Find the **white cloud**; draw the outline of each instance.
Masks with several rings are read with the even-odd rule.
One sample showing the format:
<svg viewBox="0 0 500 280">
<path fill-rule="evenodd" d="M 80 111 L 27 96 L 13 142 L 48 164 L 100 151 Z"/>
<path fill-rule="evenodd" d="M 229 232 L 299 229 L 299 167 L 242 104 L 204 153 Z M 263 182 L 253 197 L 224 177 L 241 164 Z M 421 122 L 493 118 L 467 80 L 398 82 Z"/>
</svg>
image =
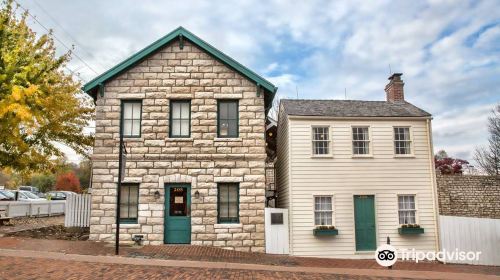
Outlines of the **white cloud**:
<svg viewBox="0 0 500 280">
<path fill-rule="evenodd" d="M 484 127 L 488 109 L 500 100 L 498 96 L 500 69 L 500 58 L 498 45 L 500 34 L 496 1 L 298 1 L 294 2 L 277 0 L 257 2 L 248 0 L 235 2 L 219 1 L 164 2 L 152 1 L 101 1 L 69 2 L 61 0 L 45 0 L 43 5 L 83 46 L 76 46 L 77 53 L 98 71 L 112 66 L 180 25 L 186 27 L 205 40 L 252 69 L 258 69 L 279 87 L 278 95 L 294 98 L 298 87 L 300 98 L 344 98 L 345 88 L 349 99 L 383 100 L 390 64 L 393 72 L 404 72 L 406 99 L 435 115 L 434 126 L 436 146 L 458 154 L 469 155 L 472 147 L 485 141 Z M 70 45 L 71 39 L 62 35 L 57 26 L 35 6 L 31 0 L 21 1 Z M 85 67 L 80 70 L 87 81 L 96 75 Z M 84 66 L 75 58 L 70 66 L 73 70 Z M 87 56 L 79 47 L 91 53 Z M 460 134 L 458 141 L 452 136 Z"/>
</svg>

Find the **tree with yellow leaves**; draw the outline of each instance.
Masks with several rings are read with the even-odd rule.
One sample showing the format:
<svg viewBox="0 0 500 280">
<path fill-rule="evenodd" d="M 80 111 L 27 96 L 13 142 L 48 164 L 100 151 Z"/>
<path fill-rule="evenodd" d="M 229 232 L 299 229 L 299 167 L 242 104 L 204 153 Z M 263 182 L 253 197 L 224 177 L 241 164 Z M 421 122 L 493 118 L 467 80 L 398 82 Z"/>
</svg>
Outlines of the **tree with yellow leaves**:
<svg viewBox="0 0 500 280">
<path fill-rule="evenodd" d="M 37 37 L 27 24 L 27 13 L 23 13 L 20 17 L 16 17 L 16 9 L 13 5 L 11 0 L 5 0 L 0 8 L 0 169 L 8 169 L 18 172 L 28 172 L 46 170 L 53 168 L 53 159 L 62 156 L 61 151 L 55 146 L 56 142 L 64 144 L 81 154 L 87 153 L 93 142 L 93 136 L 83 134 L 83 129 L 93 117 L 93 103 L 81 93 L 79 83 L 63 70 L 70 59 L 70 52 L 58 57 L 55 52 L 55 45 L 50 33 Z"/>
</svg>

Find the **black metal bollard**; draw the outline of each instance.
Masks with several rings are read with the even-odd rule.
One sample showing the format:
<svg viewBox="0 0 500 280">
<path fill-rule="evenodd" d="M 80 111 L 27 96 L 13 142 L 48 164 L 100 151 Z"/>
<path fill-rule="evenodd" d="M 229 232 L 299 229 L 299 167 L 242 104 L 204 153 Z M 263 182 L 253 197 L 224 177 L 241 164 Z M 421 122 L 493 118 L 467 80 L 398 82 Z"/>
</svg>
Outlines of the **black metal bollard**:
<svg viewBox="0 0 500 280">
<path fill-rule="evenodd" d="M 387 236 L 387 244 L 390 245 L 390 238 L 391 237 Z M 392 265 L 387 267 L 389 268 L 387 269 L 392 269 Z M 396 253 L 395 251 L 394 253 Z"/>
</svg>

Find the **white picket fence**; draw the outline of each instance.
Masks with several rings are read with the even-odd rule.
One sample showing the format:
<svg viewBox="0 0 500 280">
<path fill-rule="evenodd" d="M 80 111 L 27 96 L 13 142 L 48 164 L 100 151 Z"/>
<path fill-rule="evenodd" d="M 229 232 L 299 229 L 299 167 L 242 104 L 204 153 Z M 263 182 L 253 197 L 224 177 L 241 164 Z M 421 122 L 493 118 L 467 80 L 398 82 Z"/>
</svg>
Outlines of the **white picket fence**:
<svg viewBox="0 0 500 280">
<path fill-rule="evenodd" d="M 66 201 L 65 226 L 66 227 L 89 227 L 90 225 L 91 198 L 91 194 L 73 194 L 67 196 Z"/>
<path fill-rule="evenodd" d="M 3 210 L 5 216 L 13 218 L 20 217 L 37 217 L 46 216 L 61 215 L 65 213 L 65 201 L 36 201 L 32 202 L 26 201 L 0 201 L 0 210 Z"/>
<path fill-rule="evenodd" d="M 440 228 L 441 250 L 445 250 L 449 252 L 461 251 L 468 252 L 481 252 L 478 260 L 466 261 L 447 259 L 448 263 L 463 263 L 481 265 L 500 265 L 500 219 L 475 218 L 448 216 L 440 216 Z"/>
</svg>

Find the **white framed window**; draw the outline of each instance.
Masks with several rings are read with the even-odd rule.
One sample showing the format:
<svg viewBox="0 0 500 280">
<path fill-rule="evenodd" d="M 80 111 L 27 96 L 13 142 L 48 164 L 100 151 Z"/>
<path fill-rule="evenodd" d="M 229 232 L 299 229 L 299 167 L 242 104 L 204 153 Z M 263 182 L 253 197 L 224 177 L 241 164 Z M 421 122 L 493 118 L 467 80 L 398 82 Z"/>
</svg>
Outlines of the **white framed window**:
<svg viewBox="0 0 500 280">
<path fill-rule="evenodd" d="M 313 155 L 329 155 L 330 153 L 330 144 L 329 127 L 327 126 L 314 126 L 316 127 L 312 127 L 312 146 L 313 152 L 312 150 Z"/>
<path fill-rule="evenodd" d="M 333 202 L 332 196 L 315 196 L 314 199 L 314 223 L 316 226 L 325 225 L 333 225 L 333 206 L 332 202 Z"/>
<path fill-rule="evenodd" d="M 369 155 L 370 153 L 370 142 L 369 127 L 364 126 L 366 127 L 352 127 L 352 139 L 353 155 Z"/>
<path fill-rule="evenodd" d="M 398 198 L 398 210 L 399 224 L 403 225 L 404 224 L 417 224 L 416 213 L 415 195 L 399 195 Z"/>
<path fill-rule="evenodd" d="M 411 145 L 412 143 L 410 129 L 410 127 L 394 127 L 394 144 L 395 154 L 398 155 L 408 155 L 412 153 Z"/>
</svg>

